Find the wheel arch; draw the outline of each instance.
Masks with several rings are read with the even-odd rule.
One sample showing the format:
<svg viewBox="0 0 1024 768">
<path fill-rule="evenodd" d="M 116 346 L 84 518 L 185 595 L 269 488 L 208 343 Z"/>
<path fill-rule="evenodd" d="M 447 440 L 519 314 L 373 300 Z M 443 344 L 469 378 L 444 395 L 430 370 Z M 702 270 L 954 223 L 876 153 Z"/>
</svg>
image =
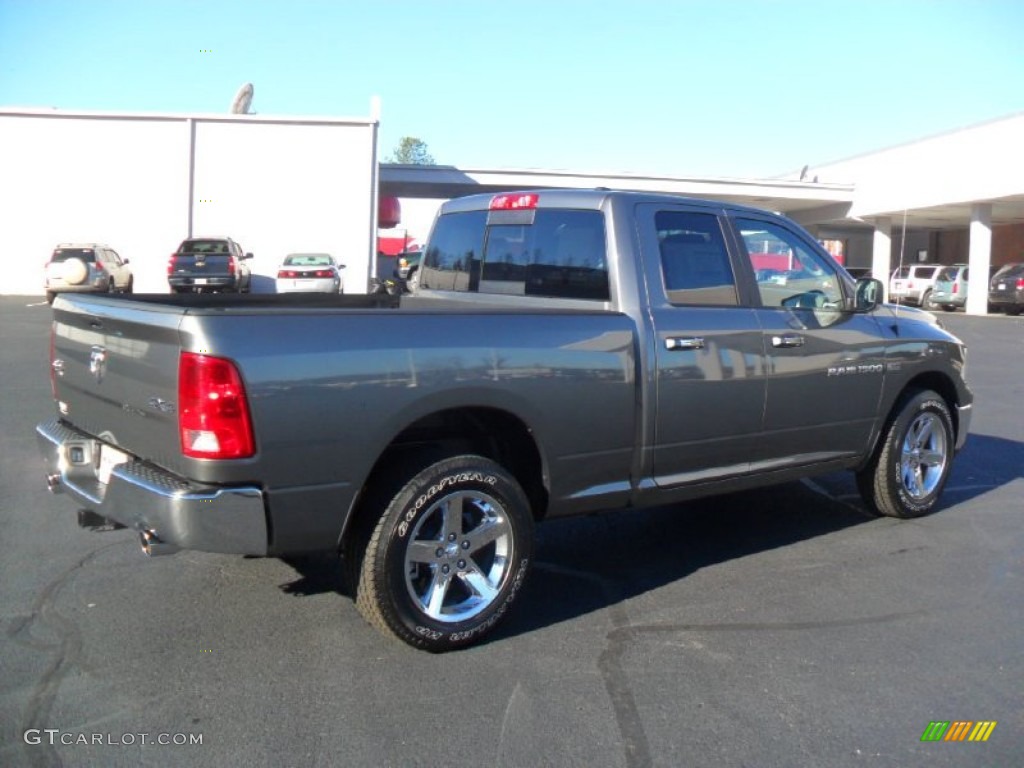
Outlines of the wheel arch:
<svg viewBox="0 0 1024 768">
<path fill-rule="evenodd" d="M 884 419 L 872 435 L 871 449 L 867 452 L 865 460 L 857 467 L 860 469 L 869 464 L 881 447 L 882 437 L 888 432 L 889 428 L 900 412 L 902 404 L 917 391 L 928 390 L 935 391 L 945 402 L 952 419 L 955 443 L 961 428 L 958 409 L 959 397 L 955 383 L 947 374 L 937 371 L 921 372 L 905 383 L 899 392 L 888 404 Z"/>
<path fill-rule="evenodd" d="M 514 476 L 528 498 L 534 519 L 541 520 L 546 512 L 548 501 L 549 476 L 547 465 L 532 430 L 522 418 L 506 410 L 486 405 L 439 410 L 420 417 L 400 431 L 382 451 L 370 470 L 347 515 L 339 543 L 343 552 L 354 539 L 358 540 L 378 518 L 379 511 L 373 509 L 380 490 L 408 480 L 407 475 L 445 457 L 465 453 L 479 454 L 500 464 Z"/>
</svg>

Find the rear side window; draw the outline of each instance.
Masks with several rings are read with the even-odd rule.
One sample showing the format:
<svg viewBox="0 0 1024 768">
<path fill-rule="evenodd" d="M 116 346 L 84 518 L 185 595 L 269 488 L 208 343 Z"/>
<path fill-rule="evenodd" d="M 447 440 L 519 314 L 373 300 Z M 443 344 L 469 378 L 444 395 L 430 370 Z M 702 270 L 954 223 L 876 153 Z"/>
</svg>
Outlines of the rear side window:
<svg viewBox="0 0 1024 768">
<path fill-rule="evenodd" d="M 489 226 L 478 290 L 482 293 L 494 293 L 607 301 L 610 297 L 603 216 L 600 211 L 537 210 L 530 224 L 496 224 Z"/>
<path fill-rule="evenodd" d="M 659 211 L 655 216 L 663 278 L 667 296 L 671 304 L 726 305 L 738 305 L 738 300 L 733 273 L 717 215 L 676 211 Z"/>
<path fill-rule="evenodd" d="M 95 252 L 93 249 L 81 248 L 68 248 L 64 249 L 55 249 L 51 257 L 51 262 L 63 262 L 68 260 L 77 258 L 85 262 L 95 262 Z"/>
<path fill-rule="evenodd" d="M 936 274 L 937 267 L 918 267 L 916 273 L 916 277 L 923 279 L 930 279 Z"/>
<path fill-rule="evenodd" d="M 487 214 L 486 210 L 442 215 L 438 218 L 431 234 L 428 248 L 422 259 L 420 279 L 422 288 L 467 291 L 471 289 L 471 275 L 478 279 L 480 262 L 482 257 Z"/>
<path fill-rule="evenodd" d="M 950 267 L 942 270 L 937 278 L 937 281 L 950 282 L 954 282 L 957 278 L 958 268 L 954 267 Z M 965 280 L 967 275 L 965 271 Z"/>
</svg>

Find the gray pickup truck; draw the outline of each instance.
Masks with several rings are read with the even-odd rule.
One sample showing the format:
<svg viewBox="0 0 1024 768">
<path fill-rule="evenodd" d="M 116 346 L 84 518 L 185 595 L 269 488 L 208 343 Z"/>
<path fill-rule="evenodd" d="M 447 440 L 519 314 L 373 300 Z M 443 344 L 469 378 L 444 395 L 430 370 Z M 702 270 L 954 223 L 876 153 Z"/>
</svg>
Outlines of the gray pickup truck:
<svg viewBox="0 0 1024 768">
<path fill-rule="evenodd" d="M 49 487 L 74 499 L 82 524 L 136 529 L 149 555 L 184 549 L 271 556 L 322 550 L 338 552 L 362 614 L 379 629 L 417 647 L 439 652 L 473 643 L 495 626 L 518 592 L 531 562 L 534 523 L 559 516 L 670 503 L 843 469 L 853 470 L 868 507 L 880 514 L 910 518 L 933 510 L 970 425 L 972 396 L 964 381 L 965 346 L 922 311 L 881 304 L 882 284 L 872 279 L 852 280 L 804 230 L 783 217 L 750 208 L 665 195 L 562 190 L 459 198 L 443 205 L 421 262 L 420 290 L 413 296 L 61 296 L 55 301 L 51 359 L 56 418 L 37 426 Z"/>
</svg>

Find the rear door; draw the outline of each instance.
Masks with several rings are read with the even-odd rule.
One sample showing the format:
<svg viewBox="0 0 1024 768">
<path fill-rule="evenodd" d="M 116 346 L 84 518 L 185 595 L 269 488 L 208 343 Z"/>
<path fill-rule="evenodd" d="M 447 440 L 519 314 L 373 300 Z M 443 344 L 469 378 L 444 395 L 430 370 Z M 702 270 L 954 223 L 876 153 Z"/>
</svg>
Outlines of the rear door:
<svg viewBox="0 0 1024 768">
<path fill-rule="evenodd" d="M 851 456 L 863 452 L 876 419 L 885 375 L 885 346 L 877 320 L 870 314 L 850 311 L 847 299 L 848 288 L 834 262 L 798 229 L 779 219 L 750 213 L 731 218 L 739 243 L 746 252 L 751 276 L 758 254 L 777 253 L 792 266 L 783 276 L 757 280 L 757 321 L 763 331 L 762 347 L 766 356 L 767 388 L 762 439 L 755 446 L 752 469 L 759 470 L 795 466 Z"/>
<path fill-rule="evenodd" d="M 719 209 L 680 204 L 646 203 L 638 206 L 641 246 L 655 340 L 656 403 L 651 473 L 657 486 L 668 487 L 746 473 L 761 427 L 766 391 L 766 375 L 764 349 L 756 312 L 739 289 Z"/>
</svg>

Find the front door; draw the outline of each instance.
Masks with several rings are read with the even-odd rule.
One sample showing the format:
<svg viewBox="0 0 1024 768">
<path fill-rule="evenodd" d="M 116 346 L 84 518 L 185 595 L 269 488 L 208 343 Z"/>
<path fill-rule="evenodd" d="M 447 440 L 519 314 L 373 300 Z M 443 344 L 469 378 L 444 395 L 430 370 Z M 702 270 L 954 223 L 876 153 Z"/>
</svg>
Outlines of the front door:
<svg viewBox="0 0 1024 768">
<path fill-rule="evenodd" d="M 885 375 L 885 350 L 877 320 L 870 314 L 853 312 L 847 298 L 849 287 L 828 258 L 797 230 L 774 219 L 762 219 L 753 214 L 732 220 L 753 269 L 762 306 L 757 311 L 767 362 L 767 393 L 763 426 L 764 434 L 754 450 L 752 469 L 761 470 L 802 465 L 863 454 L 876 419 Z"/>
</svg>

